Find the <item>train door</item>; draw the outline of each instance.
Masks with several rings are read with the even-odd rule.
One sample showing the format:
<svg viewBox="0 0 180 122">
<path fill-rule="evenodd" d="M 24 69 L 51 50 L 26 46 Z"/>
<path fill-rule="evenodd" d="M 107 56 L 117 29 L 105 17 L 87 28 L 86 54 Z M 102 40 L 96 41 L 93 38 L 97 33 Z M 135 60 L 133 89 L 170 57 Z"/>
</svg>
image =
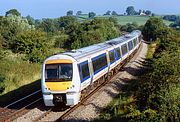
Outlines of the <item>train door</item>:
<svg viewBox="0 0 180 122">
<path fill-rule="evenodd" d="M 90 80 L 91 78 L 90 82 L 92 82 L 90 84 L 94 83 L 93 82 L 94 73 L 93 68 L 92 62 L 91 58 L 88 58 L 88 63 L 90 74 Z"/>
</svg>

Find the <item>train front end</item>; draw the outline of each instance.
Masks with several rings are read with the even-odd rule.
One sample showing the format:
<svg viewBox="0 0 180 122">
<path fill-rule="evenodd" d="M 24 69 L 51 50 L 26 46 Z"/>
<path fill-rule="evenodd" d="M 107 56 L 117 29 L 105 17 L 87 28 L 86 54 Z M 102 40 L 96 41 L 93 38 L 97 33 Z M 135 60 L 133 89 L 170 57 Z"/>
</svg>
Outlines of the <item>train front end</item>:
<svg viewBox="0 0 180 122">
<path fill-rule="evenodd" d="M 46 59 L 43 64 L 42 73 L 41 85 L 43 97 L 44 102 L 46 106 L 53 106 L 61 104 L 68 106 L 74 105 L 78 103 L 80 98 L 80 83 L 77 82 L 80 81 L 78 73 L 78 69 L 76 60 L 69 56 L 65 55 L 55 55 Z"/>
</svg>

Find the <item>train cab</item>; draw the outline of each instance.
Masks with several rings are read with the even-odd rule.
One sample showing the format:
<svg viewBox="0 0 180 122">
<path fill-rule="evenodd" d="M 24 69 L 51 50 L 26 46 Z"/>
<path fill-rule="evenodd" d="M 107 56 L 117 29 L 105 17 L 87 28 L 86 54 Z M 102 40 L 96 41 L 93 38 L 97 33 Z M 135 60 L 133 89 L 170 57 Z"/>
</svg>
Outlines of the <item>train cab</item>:
<svg viewBox="0 0 180 122">
<path fill-rule="evenodd" d="M 81 80 L 79 80 L 79 75 L 77 75 L 77 64 L 75 60 L 71 57 L 63 55 L 59 56 L 60 55 L 55 55 L 46 59 L 43 65 L 42 78 L 42 90 L 44 102 L 46 106 L 53 106 L 57 104 L 62 103 L 68 106 L 76 104 L 79 102 L 79 86 L 77 82 Z"/>
</svg>

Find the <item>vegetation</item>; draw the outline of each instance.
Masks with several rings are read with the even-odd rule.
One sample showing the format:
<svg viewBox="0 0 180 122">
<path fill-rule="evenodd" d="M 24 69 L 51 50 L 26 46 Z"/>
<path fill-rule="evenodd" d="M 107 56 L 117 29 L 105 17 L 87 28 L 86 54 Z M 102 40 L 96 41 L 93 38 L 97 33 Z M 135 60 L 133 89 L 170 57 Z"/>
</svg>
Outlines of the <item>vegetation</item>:
<svg viewBox="0 0 180 122">
<path fill-rule="evenodd" d="M 94 12 L 89 12 L 89 14 L 88 15 L 90 19 L 94 18 L 96 15 Z"/>
<path fill-rule="evenodd" d="M 176 21 L 180 19 L 180 16 L 172 15 L 166 15 L 162 18 L 165 20 L 172 21 Z"/>
<path fill-rule="evenodd" d="M 156 53 L 154 53 L 148 62 L 149 69 L 149 73 L 144 75 L 138 82 L 133 81 L 129 89 L 130 93 L 121 95 L 111 104 L 115 106 L 110 109 L 111 113 L 106 113 L 102 117 L 102 119 L 106 118 L 111 119 L 118 118 L 130 120 L 132 119 L 139 120 L 147 119 L 150 120 L 154 119 L 161 120 L 173 119 L 176 120 L 178 115 L 177 111 L 179 110 L 179 84 L 178 80 L 179 80 L 178 74 L 180 69 L 178 64 L 179 60 L 178 56 L 179 52 L 179 32 L 168 28 L 166 26 L 160 18 L 150 18 L 147 16 L 117 16 L 116 12 L 106 12 L 107 15 L 102 17 L 97 17 L 95 13 L 91 12 L 84 16 L 81 11 L 78 11 L 74 17 L 72 10 L 67 12 L 67 16 L 60 17 L 55 19 L 50 19 L 48 18 L 40 20 L 36 20 L 29 15 L 26 17 L 22 17 L 20 12 L 15 9 L 13 9 L 6 12 L 5 16 L 0 17 L 0 62 L 1 60 L 0 69 L 0 93 L 1 97 L 0 103 L 4 100 L 8 101 L 14 98 L 18 95 L 22 96 L 20 93 L 29 92 L 26 89 L 32 89 L 30 91 L 40 87 L 39 83 L 31 84 L 34 86 L 27 85 L 40 79 L 41 62 L 47 57 L 55 53 L 59 53 L 65 50 L 75 49 L 102 42 L 120 36 L 122 31 L 130 32 L 135 29 L 139 29 L 143 30 L 144 38 L 155 42 L 159 42 L 157 45 L 158 49 L 151 51 Z M 21 89 L 18 93 L 14 92 L 17 88 Z M 171 114 L 167 113 L 167 110 L 171 110 Z M 146 95 L 146 99 L 141 99 L 144 97 L 141 97 Z M 146 22 L 144 27 L 138 25 L 142 25 Z M 78 18 L 82 18 L 80 22 Z M 169 97 L 173 95 L 173 99 Z M 139 22 L 134 22 L 135 19 Z M 149 82 L 142 82 L 149 80 Z M 25 85 L 28 87 L 21 87 Z M 139 82 L 142 85 L 138 85 Z M 15 96 L 11 96 L 15 93 Z M 110 14 L 114 16 L 109 16 Z M 105 111 L 109 112 L 109 110 Z"/>
<path fill-rule="evenodd" d="M 180 108 L 180 78 L 179 74 L 180 70 L 180 60 L 179 56 L 180 52 L 180 32 L 170 29 L 166 26 L 164 26 L 163 22 L 157 18 L 151 18 L 146 23 L 143 30 L 149 32 L 148 35 L 144 34 L 144 38 L 148 39 L 148 37 L 152 37 L 155 35 L 157 35 L 154 41 L 151 45 L 148 52 L 146 62 L 145 61 L 146 72 L 137 79 L 131 80 L 128 84 L 123 86 L 122 89 L 123 92 L 119 94 L 115 100 L 106 108 L 103 111 L 100 117 L 100 120 L 119 121 L 175 121 L 179 121 L 180 112 L 179 114 Z M 148 28 L 151 30 L 146 30 Z M 161 28 L 161 33 L 159 28 Z"/>
<path fill-rule="evenodd" d="M 20 12 L 15 9 L 10 9 L 12 10 L 7 11 L 5 16 L 0 17 L 0 62 L 1 60 L 0 69 L 0 96 L 7 96 L 4 94 L 9 94 L 8 92 L 12 91 L 25 85 L 40 79 L 41 62 L 47 57 L 55 53 L 59 53 L 65 50 L 77 49 L 78 48 L 105 41 L 119 36 L 120 32 L 116 23 L 116 20 L 110 19 L 101 19 L 97 18 L 93 19 L 96 13 L 90 12 L 89 17 L 91 19 L 81 22 L 73 15 L 73 11 L 68 11 L 66 16 L 60 17 L 55 19 L 51 19 L 47 18 L 40 20 L 36 20 L 29 15 L 26 17 L 22 17 Z M 7 98 L 0 98 L 5 100 L 11 99 L 11 97 Z M 81 15 L 81 10 L 76 14 Z"/>
</svg>

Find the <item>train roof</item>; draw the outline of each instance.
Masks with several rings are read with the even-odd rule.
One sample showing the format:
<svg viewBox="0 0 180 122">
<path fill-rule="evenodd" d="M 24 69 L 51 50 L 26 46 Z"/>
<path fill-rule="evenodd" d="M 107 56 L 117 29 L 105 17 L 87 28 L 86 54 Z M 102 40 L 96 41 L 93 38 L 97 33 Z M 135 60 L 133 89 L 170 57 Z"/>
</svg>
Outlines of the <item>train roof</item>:
<svg viewBox="0 0 180 122">
<path fill-rule="evenodd" d="M 102 43 L 96 44 L 86 47 L 75 50 L 71 50 L 73 51 L 63 53 L 63 55 L 68 55 L 72 57 L 77 60 L 89 55 L 93 54 L 93 53 L 102 51 L 107 49 L 113 46 L 113 45 L 117 45 L 126 41 L 138 35 L 140 35 L 141 32 L 138 30 L 136 30 L 134 31 L 129 34 L 124 35 L 120 37 L 107 41 Z"/>
</svg>

